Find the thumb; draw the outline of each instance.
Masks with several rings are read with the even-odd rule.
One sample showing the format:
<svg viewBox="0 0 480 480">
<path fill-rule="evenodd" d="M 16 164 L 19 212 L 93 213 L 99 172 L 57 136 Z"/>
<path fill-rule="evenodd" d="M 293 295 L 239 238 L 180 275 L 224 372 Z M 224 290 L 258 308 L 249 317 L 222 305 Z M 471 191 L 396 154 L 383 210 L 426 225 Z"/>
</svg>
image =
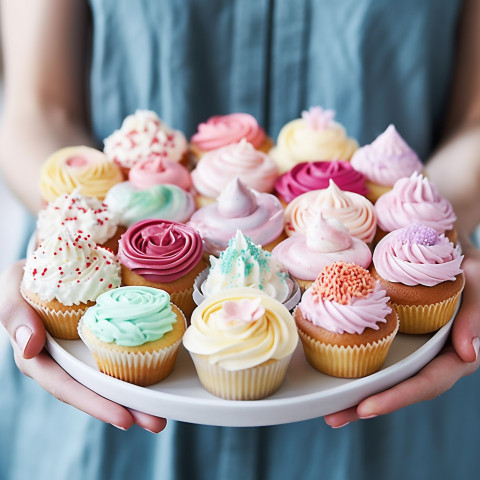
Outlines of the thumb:
<svg viewBox="0 0 480 480">
<path fill-rule="evenodd" d="M 20 261 L 13 264 L 4 271 L 0 277 L 0 322 L 5 328 L 10 337 L 11 343 L 16 345 L 22 354 L 24 358 L 29 359 L 34 357 L 40 353 L 44 347 L 46 338 L 45 328 L 42 321 L 33 309 L 22 297 L 20 293 L 20 285 L 22 278 L 24 261 Z"/>
</svg>

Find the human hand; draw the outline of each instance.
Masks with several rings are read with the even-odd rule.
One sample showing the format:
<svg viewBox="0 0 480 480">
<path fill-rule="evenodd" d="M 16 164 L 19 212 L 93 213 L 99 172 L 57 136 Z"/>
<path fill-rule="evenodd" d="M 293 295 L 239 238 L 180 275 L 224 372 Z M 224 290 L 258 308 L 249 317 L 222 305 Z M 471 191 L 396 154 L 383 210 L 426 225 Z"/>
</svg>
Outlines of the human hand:
<svg viewBox="0 0 480 480">
<path fill-rule="evenodd" d="M 33 379 L 43 388 L 59 400 L 71 405 L 100 420 L 125 430 L 135 424 L 153 433 L 158 433 L 166 427 L 166 419 L 153 416 L 124 407 L 102 397 L 74 380 L 55 362 L 44 348 L 46 337 L 45 329 L 42 321 L 33 309 L 22 298 L 20 292 L 20 285 L 23 273 L 23 262 L 17 262 L 7 269 L 0 277 L 0 321 L 8 332 L 13 349 L 16 363 L 20 371 Z"/>
<path fill-rule="evenodd" d="M 338 428 L 357 420 L 370 418 L 381 415 L 387 414 L 412 404 L 435 398 L 453 386 L 457 380 L 476 371 L 480 362 L 479 356 L 480 338 L 480 251 L 471 245 L 462 242 L 465 257 L 462 264 L 466 279 L 461 307 L 453 323 L 450 341 L 437 356 L 414 376 L 383 392 L 374 395 L 365 399 L 357 406 L 325 416 L 326 423 L 334 428 Z"/>
</svg>

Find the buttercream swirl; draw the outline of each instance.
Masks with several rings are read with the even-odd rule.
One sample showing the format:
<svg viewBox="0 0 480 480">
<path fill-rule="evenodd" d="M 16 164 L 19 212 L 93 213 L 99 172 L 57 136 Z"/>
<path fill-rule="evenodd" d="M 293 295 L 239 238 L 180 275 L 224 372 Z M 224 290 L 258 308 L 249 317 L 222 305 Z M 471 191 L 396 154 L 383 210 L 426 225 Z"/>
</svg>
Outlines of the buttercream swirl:
<svg viewBox="0 0 480 480">
<path fill-rule="evenodd" d="M 229 241 L 235 234 L 238 228 L 256 244 L 265 245 L 273 241 L 282 233 L 284 226 L 283 209 L 278 199 L 270 194 L 257 192 L 248 188 L 237 176 L 223 189 L 215 203 L 202 208 L 194 212 L 188 224 L 197 229 L 201 235 L 204 242 L 204 251 L 210 254 L 216 255 L 227 247 Z"/>
<path fill-rule="evenodd" d="M 201 195 L 212 198 L 217 198 L 223 188 L 236 177 L 240 178 L 245 185 L 260 192 L 273 192 L 274 184 L 278 174 L 277 166 L 269 155 L 257 150 L 245 140 L 241 141 L 206 153 L 191 174 L 195 189 Z"/>
<path fill-rule="evenodd" d="M 394 125 L 389 125 L 389 127 L 370 144 L 359 148 L 354 154 L 351 159 L 351 163 L 354 168 L 364 174 L 366 178 L 372 182 L 382 185 L 389 186 L 393 186 L 398 179 L 411 176 L 415 172 L 419 173 L 423 171 L 423 166 L 418 156 L 408 145 L 395 128 Z"/>
<path fill-rule="evenodd" d="M 23 284 L 26 290 L 35 293 L 44 301 L 56 299 L 66 306 L 76 305 L 93 301 L 102 293 L 120 286 L 121 281 L 119 265 L 111 251 L 98 246 L 80 234 L 73 235 L 68 229 L 59 229 L 56 234 L 47 237 L 27 259 L 24 269 Z"/>
<path fill-rule="evenodd" d="M 288 310 L 279 302 L 259 291 L 243 287 L 220 292 L 208 298 L 193 312 L 190 325 L 184 335 L 183 342 L 186 349 L 195 354 L 207 356 L 210 363 L 231 371 L 236 371 L 258 366 L 270 360 L 280 360 L 292 354 L 298 344 L 298 336 L 294 321 Z M 245 319 L 246 312 L 250 318 Z M 235 311 L 239 313 L 236 319 Z"/>
<path fill-rule="evenodd" d="M 344 127 L 340 124 L 334 121 L 332 115 L 319 107 L 312 107 L 309 111 L 302 113 L 302 118 L 296 119 L 286 124 L 281 130 L 278 137 L 276 147 L 272 149 L 270 153 L 278 165 L 281 173 L 288 171 L 297 163 L 325 160 L 349 160 L 354 152 L 358 148 L 358 144 L 353 138 L 347 137 Z"/>
<path fill-rule="evenodd" d="M 371 262 L 371 250 L 362 240 L 351 236 L 347 229 L 336 218 L 324 219 L 321 213 L 307 227 L 306 235 L 301 234 L 291 236 L 277 245 L 272 252 L 273 256 L 279 260 L 287 269 L 290 274 L 298 279 L 314 281 L 325 265 L 341 260 L 347 263 L 354 263 L 367 269 Z"/>
<path fill-rule="evenodd" d="M 187 191 L 191 191 L 193 185 L 190 173 L 187 168 L 180 164 L 154 155 L 150 155 L 140 160 L 129 170 L 128 179 L 132 185 L 139 189 L 146 189 L 159 184 L 173 184 Z"/>
<path fill-rule="evenodd" d="M 116 214 L 109 209 L 106 204 L 93 197 L 87 197 L 80 194 L 77 189 L 72 193 L 59 196 L 54 202 L 50 202 L 47 206 L 39 212 L 36 225 L 39 243 L 47 237 L 55 234 L 57 230 L 63 227 L 67 228 L 72 234 L 83 233 L 94 243 L 102 244 L 106 242 L 116 233 L 119 219 Z"/>
<path fill-rule="evenodd" d="M 176 221 L 181 223 L 187 221 L 195 210 L 195 202 L 191 194 L 175 185 L 165 184 L 161 184 L 155 185 L 146 189 L 139 189 L 127 181 L 118 184 L 111 188 L 106 197 L 105 202 L 111 210 L 119 217 L 119 221 L 122 225 L 129 226 L 143 219 L 154 218 Z"/>
<path fill-rule="evenodd" d="M 256 148 L 260 148 L 266 137 L 265 131 L 259 126 L 257 121 L 252 115 L 245 113 L 231 113 L 233 114 L 213 116 L 205 122 L 199 124 L 198 131 L 191 137 L 191 142 L 204 151 L 208 151 L 220 148 L 228 145 L 232 143 L 238 143 L 240 140 L 245 139 Z"/>
<path fill-rule="evenodd" d="M 155 112 L 147 110 L 138 110 L 133 114 L 129 115 L 124 119 L 120 129 L 116 130 L 104 140 L 104 151 L 109 159 L 125 168 L 130 168 L 141 159 L 150 156 L 166 159 L 177 162 L 182 160 L 187 150 L 188 145 L 184 134 L 178 130 L 174 130 L 161 121 Z"/>
<path fill-rule="evenodd" d="M 351 235 L 367 243 L 372 241 L 376 231 L 377 223 L 375 211 L 371 202 L 359 194 L 340 190 L 334 182 L 330 180 L 329 188 L 307 192 L 293 199 L 287 206 L 285 210 L 285 231 L 288 236 L 298 233 L 306 233 L 307 225 L 313 221 L 320 211 L 325 218 L 336 218 L 348 229 Z"/>
<path fill-rule="evenodd" d="M 207 277 L 200 288 L 202 293 L 207 297 L 222 290 L 242 286 L 249 287 L 263 291 L 270 296 L 281 302 L 288 300 L 293 290 L 293 283 L 283 265 L 269 252 L 263 250 L 260 245 L 255 245 L 249 238 L 244 236 L 241 231 L 237 230 L 236 234 L 229 242 L 227 249 L 221 252 L 219 258 L 211 256 L 210 260 L 211 266 Z"/>
<path fill-rule="evenodd" d="M 281 175 L 275 182 L 275 190 L 283 200 L 287 203 L 303 193 L 314 190 L 327 188 L 331 178 L 339 188 L 346 191 L 350 191 L 362 195 L 367 195 L 367 190 L 364 175 L 353 168 L 349 161 L 336 161 L 321 161 L 303 162 L 296 165 L 289 171 Z"/>
<path fill-rule="evenodd" d="M 118 345 L 131 347 L 158 340 L 173 329 L 173 325 L 177 322 L 177 316 L 172 310 L 170 303 L 170 297 L 168 293 L 159 289 L 141 286 L 126 286 L 101 294 L 96 300 L 96 304 L 87 311 L 82 320 L 86 327 L 100 340 L 106 343 L 114 343 Z"/>
<path fill-rule="evenodd" d="M 377 245 L 373 254 L 373 263 L 378 274 L 384 279 L 394 283 L 400 283 L 410 286 L 420 285 L 433 286 L 446 281 L 454 281 L 456 276 L 462 272 L 461 265 L 463 258 L 458 249 L 443 234 L 439 234 L 437 242 L 420 242 L 404 234 L 413 228 L 417 229 L 418 225 L 412 225 L 392 232 L 385 236 Z M 428 227 L 423 227 L 430 230 L 435 233 L 435 230 Z"/>
<path fill-rule="evenodd" d="M 384 194 L 376 201 L 375 208 L 379 227 L 384 231 L 389 232 L 407 226 L 412 223 L 418 223 L 431 227 L 439 233 L 443 233 L 453 228 L 456 217 L 452 206 L 448 200 L 439 193 L 435 185 L 426 177 L 415 172 L 409 177 L 398 180 L 391 191 Z"/>
<path fill-rule="evenodd" d="M 103 200 L 106 194 L 111 187 L 124 179 L 118 166 L 109 161 L 103 153 L 95 149 L 84 146 L 74 146 L 60 149 L 52 154 L 43 165 L 40 174 L 40 185 L 43 198 L 48 202 L 54 201 L 61 195 L 71 193 L 77 189 L 83 195 Z"/>
<path fill-rule="evenodd" d="M 166 220 L 148 219 L 136 223 L 130 226 L 120 239 L 118 256 L 122 265 L 152 282 L 168 283 L 178 279 L 192 270 L 201 259 L 203 250 L 200 234 L 194 229 L 186 225 Z"/>
</svg>

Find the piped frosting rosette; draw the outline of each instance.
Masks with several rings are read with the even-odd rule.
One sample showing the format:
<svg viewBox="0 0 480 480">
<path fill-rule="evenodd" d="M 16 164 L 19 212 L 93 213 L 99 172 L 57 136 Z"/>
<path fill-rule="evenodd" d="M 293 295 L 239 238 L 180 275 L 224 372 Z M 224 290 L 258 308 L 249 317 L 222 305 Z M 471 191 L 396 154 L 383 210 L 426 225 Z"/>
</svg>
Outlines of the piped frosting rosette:
<svg viewBox="0 0 480 480">
<path fill-rule="evenodd" d="M 212 199 L 216 199 L 229 182 L 237 177 L 248 187 L 261 192 L 273 192 L 274 184 L 278 174 L 277 166 L 270 156 L 256 149 L 245 140 L 241 141 L 206 153 L 191 174 L 195 189 L 199 194 Z"/>
<path fill-rule="evenodd" d="M 333 120 L 335 114 L 334 110 L 325 110 L 320 107 L 312 107 L 307 111 L 302 112 L 302 118 L 296 119 L 286 124 L 281 130 L 278 137 L 276 146 L 271 150 L 271 154 L 279 167 L 281 173 L 288 171 L 297 163 L 324 160 L 349 160 L 358 146 L 355 140 L 347 136 L 344 127 Z"/>
<path fill-rule="evenodd" d="M 128 178 L 129 182 L 135 187 L 141 190 L 147 189 L 156 185 L 163 184 L 171 184 L 176 185 L 186 191 L 191 192 L 193 185 L 190 173 L 186 167 L 179 163 L 154 155 L 150 155 L 145 158 L 138 160 L 129 171 Z"/>
<path fill-rule="evenodd" d="M 217 255 L 228 246 L 228 243 L 238 229 L 255 243 L 265 246 L 277 239 L 283 232 L 284 226 L 283 209 L 278 199 L 273 195 L 254 191 L 247 186 L 236 176 L 221 192 L 216 203 L 201 208 L 193 214 L 188 224 L 199 231 L 204 243 L 204 253 Z"/>
<path fill-rule="evenodd" d="M 353 168 L 349 161 L 319 161 L 317 162 L 303 162 L 294 166 L 290 171 L 284 173 L 275 181 L 275 189 L 279 196 L 287 203 L 303 193 L 314 190 L 327 188 L 331 178 L 339 188 L 346 191 L 350 191 L 362 195 L 366 195 L 365 179 L 364 175 Z"/>
<path fill-rule="evenodd" d="M 370 243 L 374 238 L 377 226 L 376 214 L 372 203 L 364 197 L 355 193 L 340 190 L 334 182 L 330 180 L 329 188 L 307 192 L 297 197 L 288 204 L 285 210 L 285 232 L 289 236 L 299 233 L 306 234 L 307 225 L 315 220 L 320 211 L 325 218 L 336 218 L 347 228 L 351 235 L 362 240 L 366 243 Z"/>
<path fill-rule="evenodd" d="M 370 248 L 361 240 L 352 236 L 341 222 L 334 218 L 325 219 L 320 212 L 312 223 L 307 224 L 306 235 L 299 234 L 291 236 L 276 246 L 272 253 L 273 257 L 278 259 L 287 269 L 290 275 L 295 278 L 303 290 L 309 287 L 326 265 L 341 260 L 347 263 L 354 263 L 365 268 L 369 267 L 372 257 Z"/>
<path fill-rule="evenodd" d="M 143 158 L 152 156 L 178 162 L 184 160 L 188 145 L 185 137 L 182 132 L 171 128 L 161 121 L 155 112 L 147 110 L 138 110 L 133 114 L 129 115 L 124 119 L 120 129 L 116 130 L 104 140 L 104 151 L 108 158 L 128 171 L 138 161 Z"/>
<path fill-rule="evenodd" d="M 192 195 L 176 185 L 170 184 L 157 184 L 145 189 L 140 189 L 134 186 L 131 182 L 127 181 L 118 184 L 111 188 L 106 197 L 105 202 L 108 206 L 119 218 L 119 223 L 125 226 L 129 226 L 143 219 L 153 219 L 155 218 L 180 222 L 185 222 L 190 218 L 196 207 Z"/>
<path fill-rule="evenodd" d="M 259 125 L 257 121 L 252 115 L 245 113 L 233 113 L 231 114 L 213 116 L 206 121 L 199 124 L 198 131 L 191 137 L 191 144 L 198 149 L 205 152 L 223 147 L 233 143 L 237 143 L 244 139 L 256 149 L 260 149 L 267 138 L 265 131 Z"/>
<path fill-rule="evenodd" d="M 254 289 L 245 287 L 229 289 L 213 295 L 204 301 L 193 313 L 190 326 L 184 335 L 183 342 L 192 357 L 201 383 L 208 391 L 220 397 L 233 400 L 252 400 L 266 397 L 278 389 L 283 381 L 291 356 L 298 342 L 298 336 L 293 319 L 288 310 L 279 302 L 264 293 Z"/>
<path fill-rule="evenodd" d="M 57 231 L 63 227 L 67 229 L 74 235 L 78 232 L 82 234 L 92 242 L 99 244 L 105 244 L 116 233 L 119 221 L 118 216 L 108 208 L 106 204 L 93 197 L 88 197 L 81 195 L 78 189 L 71 193 L 59 196 L 54 202 L 50 202 L 47 206 L 39 212 L 36 225 L 38 242 L 42 242 L 46 238 L 54 235 Z"/>
<path fill-rule="evenodd" d="M 357 150 L 352 157 L 351 162 L 352 166 L 358 171 L 363 173 L 367 179 L 380 185 L 389 186 L 393 186 L 395 182 L 401 178 L 410 177 L 414 172 L 421 173 L 424 168 L 417 154 L 412 150 L 401 136 L 393 125 L 389 125 L 389 127 L 370 144 L 362 147 Z"/>
<path fill-rule="evenodd" d="M 389 232 L 416 223 L 431 227 L 439 233 L 445 233 L 454 229 L 456 218 L 453 208 L 449 201 L 439 193 L 435 185 L 426 177 L 415 172 L 409 177 L 398 180 L 391 191 L 383 195 L 376 201 L 375 208 L 379 228 L 385 232 Z"/>
<path fill-rule="evenodd" d="M 392 300 L 392 304 L 399 315 L 401 323 L 400 331 L 407 333 L 427 333 L 438 329 L 450 320 L 458 303 L 464 284 L 464 278 L 461 267 L 463 258 L 458 249 L 444 235 L 425 225 L 412 224 L 407 227 L 389 233 L 377 245 L 373 254 L 373 273 L 387 289 Z"/>
<path fill-rule="evenodd" d="M 51 155 L 43 165 L 40 174 L 40 185 L 43 198 L 48 202 L 53 202 L 61 195 L 73 193 L 76 189 L 83 195 L 103 200 L 109 189 L 114 185 L 122 181 L 123 177 L 120 169 L 109 161 L 103 153 L 93 148 L 82 146 L 74 146 L 60 149 Z"/>
</svg>

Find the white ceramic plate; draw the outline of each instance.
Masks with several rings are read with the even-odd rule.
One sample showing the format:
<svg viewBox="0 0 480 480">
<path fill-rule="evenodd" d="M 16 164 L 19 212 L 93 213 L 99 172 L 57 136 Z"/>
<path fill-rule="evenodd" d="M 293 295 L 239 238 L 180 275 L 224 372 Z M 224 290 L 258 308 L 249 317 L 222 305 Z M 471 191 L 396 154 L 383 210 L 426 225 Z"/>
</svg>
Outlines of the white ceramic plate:
<svg viewBox="0 0 480 480">
<path fill-rule="evenodd" d="M 168 378 L 150 387 L 141 387 L 118 380 L 99 372 L 90 353 L 82 342 L 55 339 L 48 334 L 47 348 L 58 364 L 79 382 L 101 395 L 124 406 L 165 418 L 193 423 L 224 426 L 262 426 L 294 422 L 326 415 L 355 405 L 368 396 L 386 389 L 413 375 L 438 354 L 447 339 L 454 319 L 433 335 L 414 335 L 398 334 L 393 343 L 384 366 L 379 372 L 364 378 L 351 380 L 335 378 L 319 373 L 306 362 L 300 342 L 294 354 L 282 387 L 273 395 L 265 399 L 254 401 L 229 401 L 218 398 L 205 391 L 198 381 L 192 361 L 182 346 L 174 370 Z"/>
</svg>

